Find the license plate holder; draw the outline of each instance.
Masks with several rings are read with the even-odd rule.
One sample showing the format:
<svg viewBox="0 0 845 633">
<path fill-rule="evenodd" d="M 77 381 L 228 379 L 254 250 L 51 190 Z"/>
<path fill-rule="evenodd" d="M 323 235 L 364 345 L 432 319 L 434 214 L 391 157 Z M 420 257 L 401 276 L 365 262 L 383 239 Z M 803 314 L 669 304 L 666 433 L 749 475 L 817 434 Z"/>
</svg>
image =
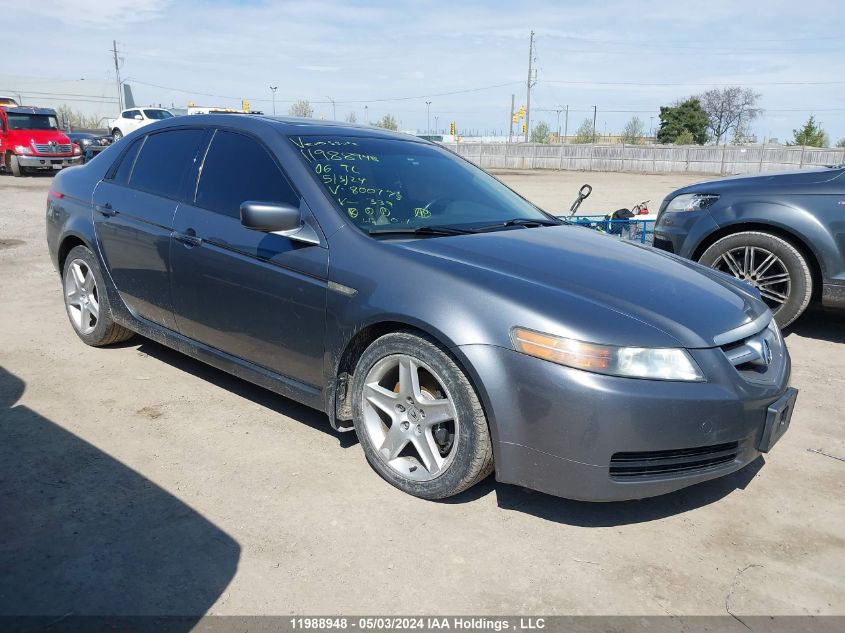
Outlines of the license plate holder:
<svg viewBox="0 0 845 633">
<path fill-rule="evenodd" d="M 798 393 L 798 389 L 790 388 L 785 395 L 770 405 L 767 409 L 766 420 L 758 448 L 760 452 L 765 453 L 769 452 L 779 439 L 784 435 L 790 424 Z"/>
<path fill-rule="evenodd" d="M 52 169 L 55 170 L 61 170 L 63 167 L 63 165 L 61 164 L 52 164 Z"/>
</svg>

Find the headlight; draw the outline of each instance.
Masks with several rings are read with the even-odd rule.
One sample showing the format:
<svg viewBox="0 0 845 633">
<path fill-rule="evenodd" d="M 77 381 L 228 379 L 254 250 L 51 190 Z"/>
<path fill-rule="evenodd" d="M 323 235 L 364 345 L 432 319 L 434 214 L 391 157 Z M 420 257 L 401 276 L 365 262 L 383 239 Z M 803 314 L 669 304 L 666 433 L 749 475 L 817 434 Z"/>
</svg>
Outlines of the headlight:
<svg viewBox="0 0 845 633">
<path fill-rule="evenodd" d="M 669 212 L 694 211 L 705 209 L 711 206 L 719 199 L 719 195 L 713 194 L 683 194 L 673 198 L 664 211 Z"/>
<path fill-rule="evenodd" d="M 82 153 L 82 151 L 79 145 L 75 144 L 73 146 L 73 154 L 76 155 L 81 155 Z"/>
<path fill-rule="evenodd" d="M 650 348 L 609 346 L 590 343 L 555 336 L 517 327 L 512 330 L 512 341 L 516 350 L 532 356 L 574 368 L 597 373 L 624 377 L 674 381 L 704 381 L 704 376 L 686 350 L 677 348 Z"/>
<path fill-rule="evenodd" d="M 92 139 L 86 138 L 80 139 L 79 144 L 79 145 L 83 146 L 87 146 L 92 144 L 93 143 Z"/>
<path fill-rule="evenodd" d="M 20 154 L 26 155 L 30 155 L 34 153 L 33 152 L 32 149 L 26 146 L 20 145 L 18 145 L 14 147 L 14 149 L 15 153 Z"/>
</svg>

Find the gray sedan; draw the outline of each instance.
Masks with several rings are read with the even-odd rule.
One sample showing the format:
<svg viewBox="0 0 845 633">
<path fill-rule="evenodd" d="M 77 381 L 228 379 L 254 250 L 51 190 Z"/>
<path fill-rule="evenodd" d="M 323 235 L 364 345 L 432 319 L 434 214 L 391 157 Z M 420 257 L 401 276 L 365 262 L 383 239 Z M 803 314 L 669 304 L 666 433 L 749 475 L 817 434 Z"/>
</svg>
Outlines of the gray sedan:
<svg viewBox="0 0 845 633">
<path fill-rule="evenodd" d="M 100 346 L 125 340 L 137 333 L 324 412 L 337 432 L 355 431 L 368 461 L 385 480 L 411 494 L 434 500 L 458 494 L 495 471 L 496 479 L 579 500 L 617 500 L 658 495 L 736 471 L 772 448 L 788 427 L 797 392 L 789 388 L 790 358 L 771 312 L 753 288 L 703 266 L 565 223 L 539 209 L 489 175 L 433 143 L 368 127 L 240 115 L 203 115 L 158 122 L 128 135 L 88 165 L 62 173 L 54 180 L 46 208 L 49 252 L 60 275 L 69 322 L 85 344 Z"/>
</svg>

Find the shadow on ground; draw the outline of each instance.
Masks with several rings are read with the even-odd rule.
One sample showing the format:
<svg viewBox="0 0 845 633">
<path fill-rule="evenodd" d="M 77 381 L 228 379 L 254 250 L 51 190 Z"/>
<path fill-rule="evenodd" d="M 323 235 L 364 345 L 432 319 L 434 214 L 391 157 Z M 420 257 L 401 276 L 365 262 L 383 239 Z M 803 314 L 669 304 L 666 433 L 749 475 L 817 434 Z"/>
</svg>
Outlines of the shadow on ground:
<svg viewBox="0 0 845 633">
<path fill-rule="evenodd" d="M 131 469 L 27 407 L 16 404 L 26 388 L 23 380 L 0 367 L 0 584 L 0 616 L 21 615 L 57 616 L 94 615 L 167 615 L 198 616 L 205 613 L 221 595 L 236 572 L 240 554 L 239 543 L 187 505 Z M 188 631 L 197 623 L 190 617 L 174 622 L 168 630 Z"/>
<path fill-rule="evenodd" d="M 802 337 L 835 343 L 845 343 L 845 311 L 835 311 L 831 309 L 824 309 L 815 307 L 806 312 L 783 332 L 787 336 L 792 333 Z"/>
<path fill-rule="evenodd" d="M 245 399 L 249 400 L 309 427 L 336 437 L 341 447 L 348 448 L 358 443 L 354 432 L 337 433 L 331 427 L 325 414 L 218 369 L 175 350 L 147 339 L 142 339 L 138 351 L 217 386 Z M 138 339 L 132 339 L 136 344 Z"/>
<path fill-rule="evenodd" d="M 530 514 L 546 520 L 582 527 L 601 527 L 646 522 L 685 512 L 717 501 L 738 489 L 744 489 L 764 464 L 764 459 L 760 457 L 740 471 L 727 476 L 670 494 L 645 500 L 609 503 L 591 503 L 568 500 L 497 482 L 491 477 L 463 493 L 443 503 L 468 503 L 495 492 L 498 504 L 501 508 Z M 142 352 L 238 395 L 315 429 L 337 436 L 341 446 L 345 448 L 358 443 L 355 433 L 336 434 L 331 428 L 324 414 L 247 382 L 159 344 L 146 340 L 137 348 Z M 373 472 L 373 485 L 389 485 L 382 483 Z"/>
</svg>

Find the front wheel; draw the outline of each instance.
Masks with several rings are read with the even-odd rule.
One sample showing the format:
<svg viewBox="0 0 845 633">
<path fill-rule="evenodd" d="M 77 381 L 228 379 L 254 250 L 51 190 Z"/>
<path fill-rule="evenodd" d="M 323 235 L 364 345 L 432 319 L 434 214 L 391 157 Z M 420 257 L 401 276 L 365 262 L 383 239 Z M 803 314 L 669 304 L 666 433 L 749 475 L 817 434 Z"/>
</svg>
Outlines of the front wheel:
<svg viewBox="0 0 845 633">
<path fill-rule="evenodd" d="M 493 469 L 492 447 L 486 418 L 475 390 L 451 356 L 433 340 L 407 332 L 395 332 L 377 339 L 363 354 L 357 365 L 353 380 L 353 423 L 366 457 L 375 470 L 392 485 L 412 495 L 428 499 L 440 499 L 456 495 L 484 479 Z"/>
<path fill-rule="evenodd" d="M 114 142 L 116 142 L 123 138 L 123 134 L 120 129 L 115 128 L 112 133 L 113 141 Z"/>
<path fill-rule="evenodd" d="M 13 154 L 9 154 L 9 168 L 11 172 L 14 177 L 21 177 L 23 173 L 23 169 L 20 165 L 18 158 Z"/>
<path fill-rule="evenodd" d="M 779 327 L 786 327 L 801 315 L 809 304 L 813 290 L 812 275 L 804 255 L 785 239 L 765 232 L 747 231 L 723 237 L 708 248 L 699 259 L 700 263 L 731 275 L 757 288 L 763 299 L 773 312 Z"/>
</svg>

